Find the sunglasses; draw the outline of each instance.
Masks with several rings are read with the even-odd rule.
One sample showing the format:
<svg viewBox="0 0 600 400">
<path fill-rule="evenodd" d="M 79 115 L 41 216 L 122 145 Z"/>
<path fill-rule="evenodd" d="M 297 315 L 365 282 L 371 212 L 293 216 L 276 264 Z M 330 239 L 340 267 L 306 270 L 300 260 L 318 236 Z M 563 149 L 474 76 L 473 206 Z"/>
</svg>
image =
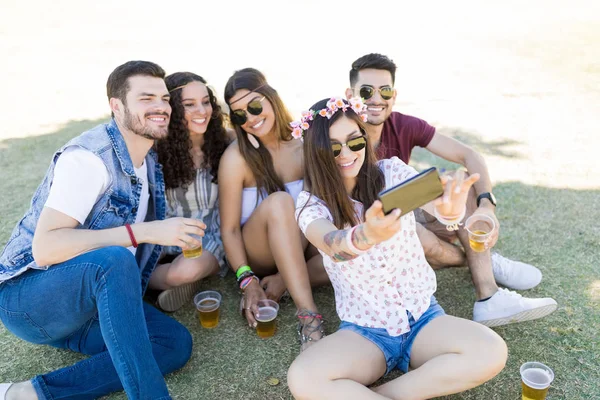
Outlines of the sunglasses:
<svg viewBox="0 0 600 400">
<path fill-rule="evenodd" d="M 261 99 L 255 98 L 247 104 L 246 109 L 239 109 L 231 112 L 230 116 L 231 122 L 237 125 L 244 125 L 247 121 L 247 113 L 256 116 L 260 115 L 263 111 L 262 102 L 266 97 L 264 95 Z"/>
<path fill-rule="evenodd" d="M 388 86 L 384 86 L 377 89 L 372 86 L 368 85 L 364 85 L 360 87 L 359 93 L 361 98 L 367 100 L 374 96 L 375 92 L 379 91 L 381 98 L 385 100 L 389 100 L 393 97 L 394 91 L 393 87 Z"/>
<path fill-rule="evenodd" d="M 334 157 L 338 157 L 341 153 L 343 147 L 347 146 L 352 152 L 357 152 L 365 148 L 367 142 L 365 136 L 359 136 L 348 140 L 345 144 L 335 142 L 330 145 L 332 149 Z"/>
</svg>

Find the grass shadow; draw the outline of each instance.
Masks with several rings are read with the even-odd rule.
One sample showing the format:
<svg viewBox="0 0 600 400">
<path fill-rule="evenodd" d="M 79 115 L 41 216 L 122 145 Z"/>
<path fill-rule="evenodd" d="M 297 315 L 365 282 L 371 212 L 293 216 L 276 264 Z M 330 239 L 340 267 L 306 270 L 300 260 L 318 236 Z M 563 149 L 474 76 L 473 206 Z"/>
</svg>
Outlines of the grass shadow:
<svg viewBox="0 0 600 400">
<path fill-rule="evenodd" d="M 0 202 L 2 209 L 0 216 L 0 247 L 4 246 L 15 223 L 22 216 L 29 206 L 32 194 L 40 183 L 50 163 L 51 158 L 55 151 L 72 138 L 97 125 L 109 121 L 109 116 L 93 120 L 81 120 L 69 121 L 56 130 L 43 135 L 21 138 L 0 140 L 0 171 L 2 171 L 2 178 L 0 182 Z"/>
<path fill-rule="evenodd" d="M 520 159 L 526 157 L 513 148 L 523 144 L 523 143 L 512 139 L 492 140 L 486 140 L 479 134 L 467 131 L 461 128 L 442 127 L 435 131 L 453 138 L 469 146 L 482 155 L 487 155 L 511 159 Z M 437 156 L 425 149 L 417 147 L 413 150 L 411 158 L 411 165 L 420 170 L 424 169 L 428 166 L 437 166 L 438 168 L 453 169 L 457 168 L 458 164 L 452 163 Z"/>
<path fill-rule="evenodd" d="M 518 368 L 524 361 L 539 360 L 553 367 L 556 375 L 549 396 L 556 399 L 579 399 L 600 398 L 599 380 L 600 350 L 597 338 L 600 330 L 600 308 L 596 290 L 600 273 L 600 229 L 596 221 L 600 220 L 600 209 L 596 206 L 600 191 L 553 189 L 514 182 L 498 184 L 494 190 L 499 202 L 498 213 L 501 224 L 501 236 L 495 250 L 510 258 L 534 264 L 542 270 L 544 277 L 541 286 L 521 294 L 533 297 L 552 296 L 559 304 L 559 309 L 546 319 L 496 328 L 497 332 L 507 341 L 510 359 L 501 374 L 486 384 L 465 393 L 446 397 L 450 399 L 519 399 L 520 387 Z M 229 274 L 225 279 L 213 278 L 203 282 L 203 289 L 217 289 L 223 294 L 222 318 L 218 327 L 211 330 L 201 329 L 192 303 L 172 315 L 191 330 L 194 340 L 193 358 L 183 369 L 167 377 L 167 383 L 175 399 L 292 399 L 286 384 L 286 370 L 299 352 L 294 304 L 289 300 L 282 303 L 276 336 L 262 340 L 249 328 L 237 310 L 240 296 L 233 275 Z M 104 120 L 72 121 L 54 133 L 33 138 L 7 140 L 0 143 L 0 166 L 6 179 L 0 180 L 0 200 L 4 206 L 0 216 L 0 243 L 4 244 L 15 224 L 27 208 L 32 194 L 44 175 L 53 152 L 72 137 Z M 69 365 L 85 358 L 77 353 L 26 343 L 15 337 L 0 324 L 0 382 L 22 380 Z M 467 268 L 455 268 L 438 271 L 438 300 L 450 315 L 471 318 L 474 294 Z M 315 290 L 315 299 L 327 321 L 326 330 L 332 334 L 340 322 L 336 316 L 333 292 L 330 286 Z M 280 380 L 278 385 L 270 386 L 267 381 L 271 376 Z M 124 393 L 111 395 L 110 399 L 125 399 Z M 394 371 L 386 380 L 399 376 Z"/>
</svg>

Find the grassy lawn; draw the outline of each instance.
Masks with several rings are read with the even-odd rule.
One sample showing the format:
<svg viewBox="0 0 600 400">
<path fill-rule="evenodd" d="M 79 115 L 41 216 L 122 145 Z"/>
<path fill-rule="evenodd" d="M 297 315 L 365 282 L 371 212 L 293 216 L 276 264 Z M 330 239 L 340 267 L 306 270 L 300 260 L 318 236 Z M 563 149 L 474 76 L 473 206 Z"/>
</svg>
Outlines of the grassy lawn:
<svg viewBox="0 0 600 400">
<path fill-rule="evenodd" d="M 545 278 L 540 286 L 522 294 L 533 297 L 552 296 L 559 304 L 558 311 L 543 320 L 500 327 L 495 330 L 506 340 L 509 350 L 508 364 L 499 376 L 482 386 L 466 393 L 447 397 L 451 399 L 515 399 L 520 397 L 519 365 L 526 361 L 538 360 L 554 368 L 556 377 L 549 394 L 549 399 L 600 399 L 600 339 L 600 266 L 599 190 L 570 190 L 527 185 L 519 182 L 502 182 L 493 189 L 500 202 L 498 210 L 502 233 L 496 249 L 505 256 L 534 264 L 542 270 Z M 167 377 L 168 387 L 175 398 L 186 399 L 291 399 L 286 383 L 286 370 L 300 349 L 296 341 L 294 307 L 290 299 L 282 304 L 276 337 L 265 340 L 259 339 L 237 312 L 239 294 L 231 274 L 224 279 L 215 278 L 205 282 L 203 287 L 219 290 L 224 298 L 221 323 L 216 329 L 208 330 L 200 328 L 192 303 L 172 315 L 190 329 L 194 337 L 194 356 L 184 369 Z M 52 153 L 70 138 L 103 120 L 69 122 L 61 129 L 46 135 L 0 141 L 0 205 L 0 246 L 4 246 L 15 224 L 27 208 L 32 194 L 44 175 Z M 0 382 L 18 381 L 68 365 L 82 359 L 80 355 L 71 352 L 29 344 L 16 338 L 0 325 Z M 448 313 L 465 318 L 471 318 L 474 295 L 469 273 L 465 267 L 438 271 L 438 300 Z M 490 152 L 507 159 L 518 156 L 503 148 L 514 142 L 487 142 L 477 135 L 459 134 L 461 138 L 484 153 Z M 332 288 L 316 289 L 316 300 L 327 320 L 327 331 L 334 332 L 339 322 L 335 313 Z M 417 152 L 414 162 L 419 169 L 430 163 L 440 165 L 439 161 Z M 279 385 L 271 386 L 266 382 L 271 376 L 280 380 Z M 109 398 L 126 398 L 121 392 Z"/>
</svg>

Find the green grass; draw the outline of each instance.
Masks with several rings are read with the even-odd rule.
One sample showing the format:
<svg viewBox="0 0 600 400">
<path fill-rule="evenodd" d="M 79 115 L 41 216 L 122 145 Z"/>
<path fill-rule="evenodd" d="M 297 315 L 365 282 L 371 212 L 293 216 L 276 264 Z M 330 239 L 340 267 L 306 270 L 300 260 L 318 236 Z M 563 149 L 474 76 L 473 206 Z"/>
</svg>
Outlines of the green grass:
<svg viewBox="0 0 600 400">
<path fill-rule="evenodd" d="M 446 399 L 517 399 L 520 395 L 519 367 L 523 362 L 533 360 L 544 362 L 554 369 L 556 377 L 548 399 L 600 399 L 600 350 L 599 346 L 600 318 L 600 212 L 597 207 L 600 191 L 554 189 L 509 182 L 497 185 L 494 191 L 500 202 L 498 210 L 502 235 L 495 249 L 506 256 L 534 264 L 544 272 L 544 280 L 538 288 L 522 293 L 531 296 L 552 296 L 559 302 L 559 309 L 546 319 L 502 327 L 495 330 L 507 341 L 509 352 L 508 364 L 501 374 L 481 387 Z M 286 383 L 286 370 L 300 349 L 296 341 L 294 307 L 291 301 L 282 302 L 277 334 L 272 338 L 264 340 L 257 337 L 237 312 L 240 295 L 230 274 L 226 279 L 215 278 L 205 282 L 203 287 L 220 290 L 224 300 L 220 325 L 212 330 L 201 329 L 191 303 L 173 315 L 190 329 L 194 338 L 193 358 L 182 370 L 167 377 L 168 387 L 175 398 L 185 399 L 291 399 Z M 0 168 L 2 175 L 0 182 L 0 247 L 5 244 L 15 224 L 27 209 L 32 194 L 44 175 L 53 152 L 70 138 L 101 121 L 73 121 L 52 134 L 22 139 L 0 141 Z M 23 380 L 73 363 L 84 358 L 71 352 L 27 343 L 16 338 L 0 325 L 0 382 Z M 465 318 L 471 317 L 474 294 L 468 271 L 465 267 L 438 271 L 438 299 L 448 313 Z M 335 313 L 332 288 L 316 289 L 316 300 L 327 320 L 327 331 L 334 332 L 339 322 Z M 461 137 L 486 155 L 486 150 L 507 158 L 519 156 L 501 149 L 515 142 L 486 143 L 479 137 Z M 441 164 L 421 151 L 417 151 L 414 162 L 420 168 L 427 164 Z M 281 380 L 278 386 L 269 386 L 266 381 L 272 376 Z M 109 398 L 126 398 L 121 392 Z"/>
</svg>

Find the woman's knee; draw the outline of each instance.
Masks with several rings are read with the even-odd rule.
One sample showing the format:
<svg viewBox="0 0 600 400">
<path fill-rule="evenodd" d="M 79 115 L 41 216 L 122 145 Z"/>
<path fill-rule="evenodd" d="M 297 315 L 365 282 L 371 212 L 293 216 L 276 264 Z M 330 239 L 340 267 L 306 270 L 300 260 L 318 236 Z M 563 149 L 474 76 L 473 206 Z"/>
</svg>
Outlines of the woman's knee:
<svg viewBox="0 0 600 400">
<path fill-rule="evenodd" d="M 294 216 L 295 208 L 295 204 L 293 199 L 289 193 L 280 191 L 270 194 L 265 201 L 267 203 L 269 212 L 274 216 L 288 215 Z"/>
<path fill-rule="evenodd" d="M 476 341 L 472 342 L 472 346 L 468 349 L 468 353 L 471 359 L 473 370 L 475 374 L 474 378 L 478 380 L 478 384 L 485 382 L 500 373 L 505 366 L 508 356 L 508 352 L 506 344 L 502 338 L 495 332 L 488 328 L 482 327 L 483 332 Z"/>
<path fill-rule="evenodd" d="M 324 376 L 315 376 L 319 374 L 314 374 L 314 365 L 313 365 L 301 355 L 291 364 L 287 374 L 287 381 L 288 387 L 293 396 L 297 400 L 301 400 L 316 399 L 318 391 L 319 381 Z"/>
</svg>

